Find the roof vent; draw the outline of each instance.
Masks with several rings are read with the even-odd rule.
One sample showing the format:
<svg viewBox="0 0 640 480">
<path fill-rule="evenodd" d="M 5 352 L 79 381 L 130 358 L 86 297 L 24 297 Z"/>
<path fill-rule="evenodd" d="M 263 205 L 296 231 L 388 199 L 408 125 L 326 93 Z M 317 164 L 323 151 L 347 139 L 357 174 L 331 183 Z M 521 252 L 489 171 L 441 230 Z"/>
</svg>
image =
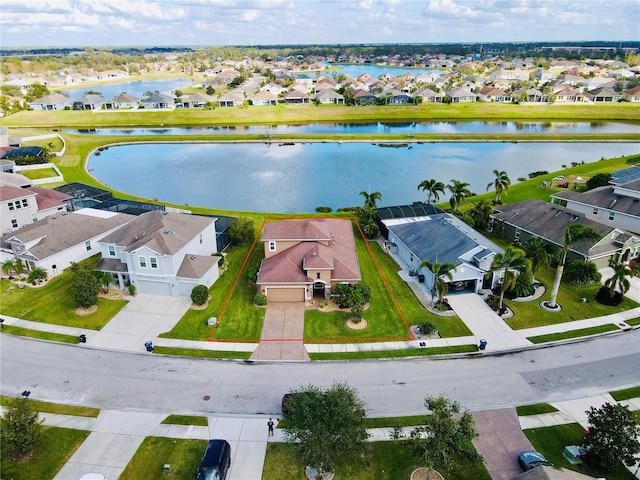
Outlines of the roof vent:
<svg viewBox="0 0 640 480">
<path fill-rule="evenodd" d="M 66 216 L 67 214 L 67 212 L 62 212 L 61 214 L 62 216 Z"/>
<path fill-rule="evenodd" d="M 169 229 L 165 229 L 164 232 L 164 234 L 169 234 L 170 232 L 170 230 Z"/>
<path fill-rule="evenodd" d="M 197 259 L 196 258 L 196 256 L 195 255 L 191 255 L 190 259 L 193 260 Z"/>
<path fill-rule="evenodd" d="M 162 215 L 166 215 L 169 213 L 166 211 L 162 211 Z"/>
</svg>

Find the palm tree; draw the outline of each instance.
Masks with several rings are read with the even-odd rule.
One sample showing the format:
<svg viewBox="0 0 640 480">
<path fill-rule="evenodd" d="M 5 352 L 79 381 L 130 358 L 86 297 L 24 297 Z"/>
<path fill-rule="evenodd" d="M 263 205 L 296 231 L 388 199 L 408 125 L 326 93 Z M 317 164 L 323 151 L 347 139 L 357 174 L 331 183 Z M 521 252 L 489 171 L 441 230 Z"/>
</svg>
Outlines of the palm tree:
<svg viewBox="0 0 640 480">
<path fill-rule="evenodd" d="M 540 265 L 548 269 L 551 264 L 551 260 L 557 255 L 556 246 L 552 244 L 546 243 L 539 237 L 530 237 L 525 244 L 525 252 L 531 263 L 532 283 L 535 283 L 535 275 L 539 269 Z"/>
<path fill-rule="evenodd" d="M 17 276 L 18 275 L 22 275 L 25 271 L 26 267 L 23 261 L 19 258 L 14 258 L 13 263 L 13 269 Z"/>
<path fill-rule="evenodd" d="M 612 297 L 617 289 L 624 295 L 629 289 L 631 284 L 627 277 L 634 277 L 634 271 L 626 265 L 622 263 L 611 261 L 609 265 L 613 270 L 613 275 L 605 281 L 604 286 L 609 288 L 610 297 Z"/>
<path fill-rule="evenodd" d="M 107 294 L 109 290 L 109 285 L 113 279 L 113 277 L 110 273 L 97 270 L 94 273 L 104 294 Z"/>
<path fill-rule="evenodd" d="M 486 229 L 488 225 L 490 220 L 490 216 L 493 211 L 493 209 L 488 200 L 483 199 L 478 201 L 473 204 L 473 207 L 466 212 L 472 220 L 473 226 L 474 228 L 479 230 Z"/>
<path fill-rule="evenodd" d="M 560 258 L 551 292 L 550 300 L 546 303 L 549 308 L 555 309 L 557 305 L 556 301 L 566 262 L 568 252 L 575 243 L 584 240 L 590 240 L 597 241 L 602 237 L 594 228 L 578 223 L 568 225 L 563 235 L 563 247 L 560 254 Z"/>
<path fill-rule="evenodd" d="M 3 262 L 2 267 L 2 272 L 8 276 L 11 276 L 11 273 L 15 271 L 14 264 L 14 259 L 10 259 Z"/>
<path fill-rule="evenodd" d="M 376 201 L 382 200 L 382 194 L 379 192 L 375 192 L 369 193 L 365 191 L 360 191 L 359 195 L 365 198 L 364 208 L 376 209 Z"/>
<path fill-rule="evenodd" d="M 445 190 L 445 185 L 441 182 L 434 179 L 424 180 L 418 185 L 418 190 L 422 190 L 423 192 L 427 192 L 427 203 L 431 203 L 431 198 L 433 197 L 437 203 L 439 199 L 439 195 L 440 193 L 444 194 Z"/>
<path fill-rule="evenodd" d="M 48 275 L 47 270 L 41 267 L 37 267 L 32 269 L 29 273 L 27 280 L 29 282 L 39 282 L 47 279 Z"/>
<path fill-rule="evenodd" d="M 491 270 L 496 271 L 505 269 L 501 287 L 501 292 L 499 304 L 499 308 L 503 309 L 503 301 L 504 293 L 515 286 L 517 277 L 516 273 L 521 273 L 530 269 L 530 262 L 526 259 L 524 250 L 509 246 L 503 252 L 496 254 L 491 266 Z"/>
<path fill-rule="evenodd" d="M 454 179 L 453 178 L 448 186 L 447 184 L 447 188 L 451 193 L 450 204 L 454 212 L 457 212 L 460 206 L 463 202 L 465 198 L 471 195 L 471 192 L 468 187 L 471 184 L 464 182 Z"/>
<path fill-rule="evenodd" d="M 452 281 L 453 277 L 452 271 L 456 269 L 456 265 L 452 263 L 429 262 L 428 260 L 423 260 L 418 266 L 418 270 L 422 269 L 423 267 L 428 269 L 432 273 L 434 278 L 431 293 L 432 306 L 435 303 L 434 300 L 437 294 L 438 302 L 442 302 L 448 290 L 448 285 L 445 279 Z"/>
<path fill-rule="evenodd" d="M 499 203 L 501 199 L 502 194 L 507 194 L 508 188 L 511 183 L 511 181 L 506 172 L 507 171 L 500 171 L 494 168 L 493 173 L 495 177 L 494 181 L 489 183 L 487 186 L 487 191 L 493 186 L 495 190 L 495 203 Z"/>
</svg>

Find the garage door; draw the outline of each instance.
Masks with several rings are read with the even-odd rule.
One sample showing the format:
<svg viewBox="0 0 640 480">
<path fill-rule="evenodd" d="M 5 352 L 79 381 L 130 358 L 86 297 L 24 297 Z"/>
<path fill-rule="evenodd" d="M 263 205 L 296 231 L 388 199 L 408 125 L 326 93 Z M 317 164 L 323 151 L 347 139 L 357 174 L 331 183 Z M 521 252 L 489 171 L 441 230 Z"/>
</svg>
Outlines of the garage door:
<svg viewBox="0 0 640 480">
<path fill-rule="evenodd" d="M 171 288 L 169 283 L 161 282 L 154 282 L 137 280 L 136 283 L 136 288 L 139 293 L 155 295 L 171 296 Z"/>
<path fill-rule="evenodd" d="M 268 302 L 274 302 L 305 301 L 305 288 L 268 288 L 267 291 Z"/>
</svg>

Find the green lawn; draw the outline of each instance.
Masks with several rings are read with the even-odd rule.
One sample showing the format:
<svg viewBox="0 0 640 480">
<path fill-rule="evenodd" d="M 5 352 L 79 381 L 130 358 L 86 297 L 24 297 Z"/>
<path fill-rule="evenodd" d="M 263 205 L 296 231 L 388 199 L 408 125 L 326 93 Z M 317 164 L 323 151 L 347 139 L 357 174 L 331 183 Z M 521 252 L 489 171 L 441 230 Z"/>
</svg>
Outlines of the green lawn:
<svg viewBox="0 0 640 480">
<path fill-rule="evenodd" d="M 0 279 L 0 291 L 2 291 L 2 300 L 0 307 L 1 314 L 38 322 L 48 323 L 97 330 L 101 328 L 127 304 L 127 300 L 116 300 L 98 299 L 98 308 L 96 312 L 85 316 L 80 316 L 75 313 L 76 308 L 70 293 L 71 281 L 71 274 L 68 270 L 49 280 L 46 285 L 34 288 L 30 287 L 18 288 L 14 286 L 5 278 Z M 97 262 L 97 257 L 92 257 L 89 261 Z"/>
<path fill-rule="evenodd" d="M 590 336 L 612 331 L 617 331 L 620 329 L 612 324 L 606 324 L 593 327 L 580 329 L 557 333 L 528 337 L 528 340 L 535 344 L 538 344 L 575 338 Z"/>
<path fill-rule="evenodd" d="M 212 329 L 208 326 L 207 322 L 210 317 L 218 317 L 218 325 L 213 332 L 211 340 L 235 340 L 255 341 L 259 340 L 265 311 L 264 307 L 254 307 L 253 298 L 256 292 L 255 285 L 249 282 L 243 263 L 249 252 L 250 246 L 231 248 L 227 254 L 228 269 L 214 284 L 210 289 L 211 300 L 205 310 L 189 310 L 172 330 L 161 335 L 162 337 L 204 341 L 208 339 Z M 258 266 L 262 253 L 261 248 L 256 248 L 249 257 L 248 265 Z"/>
<path fill-rule="evenodd" d="M 191 349 L 187 348 L 174 347 L 154 346 L 153 354 L 159 354 L 190 357 L 202 358 L 233 359 L 246 360 L 250 358 L 253 352 L 217 350 Z"/>
<path fill-rule="evenodd" d="M 169 415 L 161 422 L 162 424 L 183 425 L 204 426 L 208 426 L 208 421 L 207 417 L 201 416 L 175 415 Z"/>
<path fill-rule="evenodd" d="M 163 438 L 157 437 L 146 437 L 119 478 L 119 480 L 159 479 L 174 480 L 194 479 L 207 443 L 206 440 Z M 162 467 L 166 464 L 170 464 L 172 468 L 171 472 L 165 474 Z"/>
<path fill-rule="evenodd" d="M 30 329 L 8 325 L 3 325 L 1 328 L 1 333 L 6 334 L 26 337 L 65 343 L 76 344 L 80 343 L 78 337 L 74 336 L 43 331 Z"/>
<path fill-rule="evenodd" d="M 91 432 L 80 430 L 52 427 L 42 427 L 41 437 L 36 447 L 35 452 L 27 461 L 14 463 L 8 460 L 7 453 L 3 448 L 0 470 L 3 479 L 24 480 L 51 480 L 64 465 Z M 2 437 L 4 430 L 0 430 L 0 444 L 3 444 Z"/>
<path fill-rule="evenodd" d="M 519 416 L 535 415 L 540 414 L 551 413 L 559 411 L 550 404 L 544 403 L 539 404 L 534 404 L 518 406 L 516 407 L 516 411 Z"/>
<path fill-rule="evenodd" d="M 421 349 L 417 348 L 393 350 L 365 351 L 355 352 L 325 353 L 310 353 L 309 355 L 312 360 L 357 360 L 387 358 L 414 357 L 423 356 L 446 355 L 461 354 L 477 352 L 478 348 L 475 344 L 469 345 L 450 346 L 427 348 Z"/>
<path fill-rule="evenodd" d="M 40 412 L 53 413 L 57 414 L 90 417 L 96 418 L 100 411 L 100 409 L 91 407 L 78 406 L 54 403 L 47 402 L 30 399 L 30 403 L 35 410 Z M 0 395 L 0 405 L 6 405 L 13 398 L 4 395 Z"/>
<path fill-rule="evenodd" d="M 539 451 L 551 462 L 558 468 L 562 467 L 580 472 L 597 478 L 604 477 L 608 480 L 632 480 L 634 477 L 622 464 L 612 472 L 603 472 L 583 464 L 579 465 L 571 465 L 563 455 L 564 447 L 568 445 L 580 445 L 582 442 L 584 429 L 577 423 L 533 429 L 528 429 L 523 431 L 534 447 Z"/>
<path fill-rule="evenodd" d="M 612 397 L 617 401 L 621 401 L 630 399 L 640 397 L 640 386 L 638 386 L 612 392 L 611 393 Z"/>
<path fill-rule="evenodd" d="M 32 180 L 36 180 L 44 178 L 48 178 L 57 176 L 59 174 L 52 168 L 39 168 L 41 169 L 26 170 L 22 170 L 18 173 Z"/>
<path fill-rule="evenodd" d="M 336 468 L 337 473 L 336 478 L 354 480 L 389 480 L 408 479 L 412 471 L 416 468 L 422 466 L 420 459 L 413 454 L 410 448 L 399 442 L 372 442 L 367 457 L 348 465 L 341 465 Z M 291 446 L 285 443 L 268 443 L 263 471 L 262 480 L 304 479 L 304 466 L 296 457 Z M 438 469 L 447 479 L 464 480 L 491 480 L 489 475 L 482 461 L 472 463 L 463 459 L 454 459 L 455 465 L 450 472 L 438 467 Z"/>
</svg>

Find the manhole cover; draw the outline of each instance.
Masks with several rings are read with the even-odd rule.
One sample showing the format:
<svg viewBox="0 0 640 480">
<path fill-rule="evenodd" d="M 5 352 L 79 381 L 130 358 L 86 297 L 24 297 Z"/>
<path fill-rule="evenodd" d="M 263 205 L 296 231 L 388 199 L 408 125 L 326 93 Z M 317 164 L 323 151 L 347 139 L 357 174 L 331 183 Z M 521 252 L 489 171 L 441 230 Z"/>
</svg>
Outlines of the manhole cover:
<svg viewBox="0 0 640 480">
<path fill-rule="evenodd" d="M 203 400 L 207 401 L 210 400 L 211 397 L 209 395 L 205 395 L 203 398 Z"/>
</svg>

